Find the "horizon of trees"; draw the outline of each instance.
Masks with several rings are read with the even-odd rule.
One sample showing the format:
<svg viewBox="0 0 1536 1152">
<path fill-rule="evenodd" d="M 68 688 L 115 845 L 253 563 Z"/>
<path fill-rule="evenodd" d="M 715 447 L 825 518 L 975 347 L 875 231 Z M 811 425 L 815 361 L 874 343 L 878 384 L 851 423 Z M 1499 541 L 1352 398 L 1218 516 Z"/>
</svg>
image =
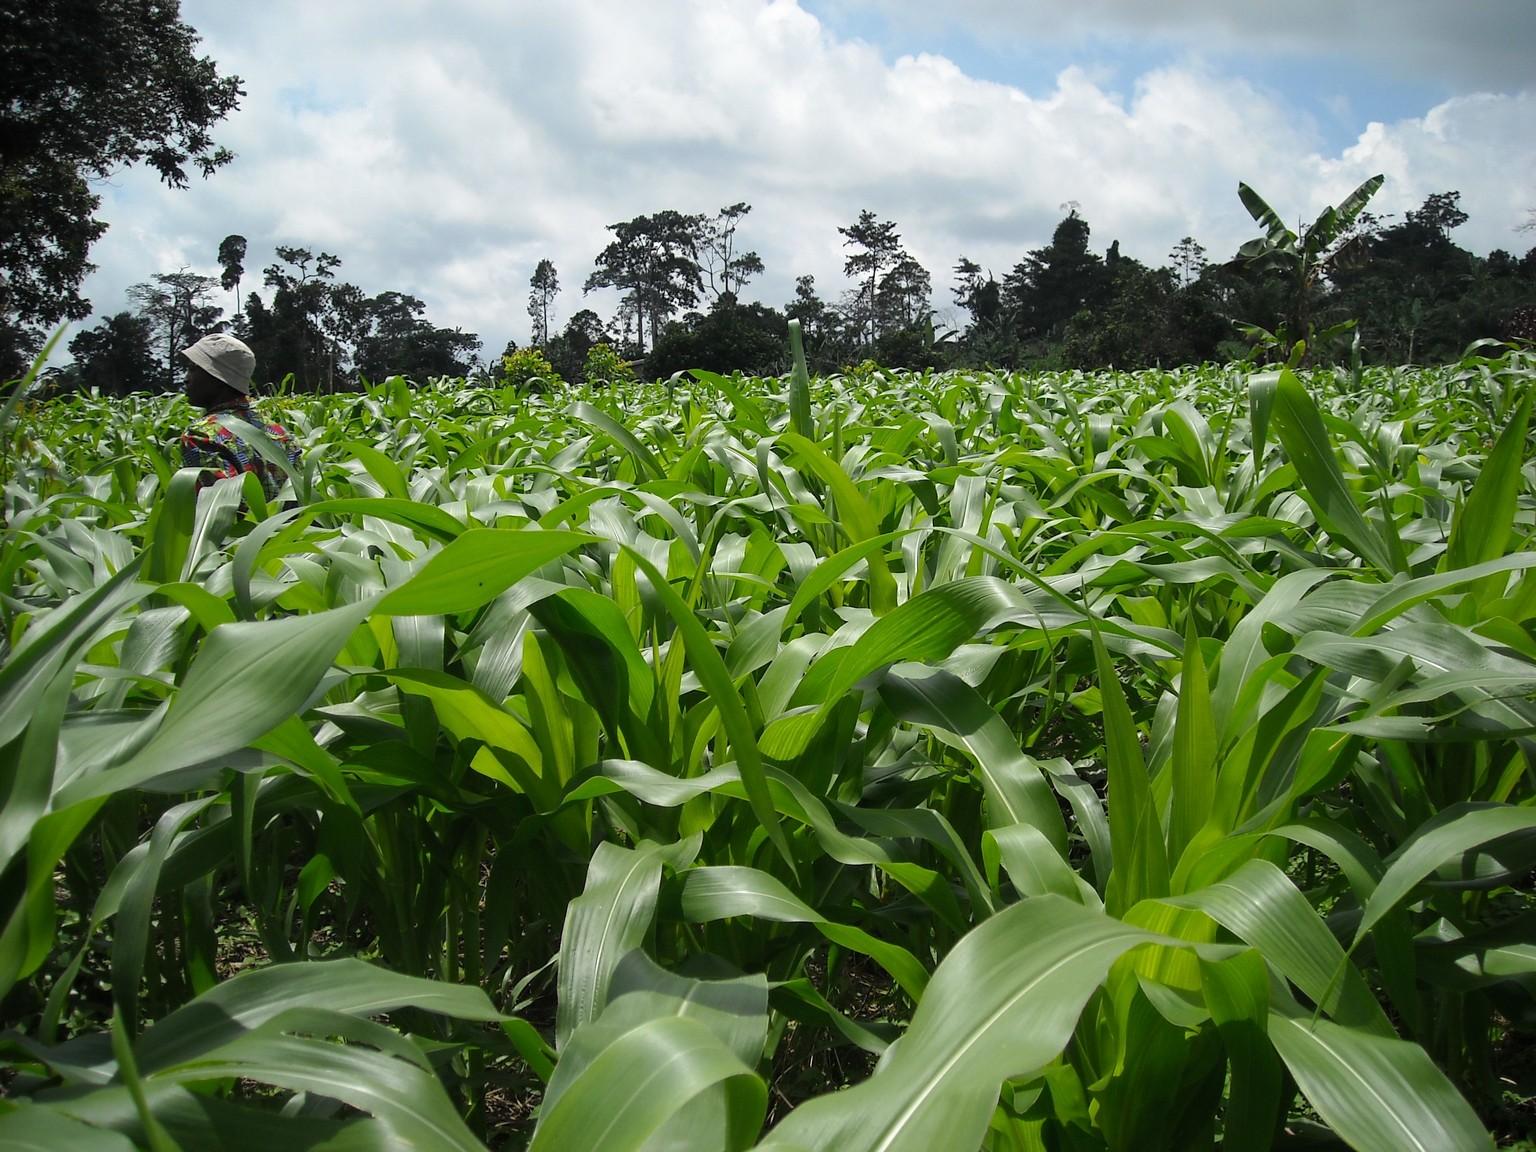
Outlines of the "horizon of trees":
<svg viewBox="0 0 1536 1152">
<path fill-rule="evenodd" d="M 1455 244 L 1451 234 L 1468 220 L 1456 191 L 1435 193 L 1398 223 L 1363 211 L 1330 251 L 1326 272 L 1299 301 L 1287 276 L 1241 254 L 1215 262 L 1195 236 L 1181 237 L 1158 268 L 1120 253 L 1118 240 L 1097 250 L 1089 223 L 1070 202 L 1047 244 L 1027 251 L 1000 278 L 962 254 L 952 268 L 951 299 L 965 320 L 948 328 L 937 321 L 931 275 L 902 245 L 897 224 L 865 209 L 841 233 L 848 283 L 834 299 L 823 298 L 812 275 L 798 276 L 794 297 L 781 307 L 740 300 L 740 291 L 765 268 L 738 235 L 752 205 L 741 201 L 710 215 L 665 210 L 610 225 L 611 241 L 595 258 L 582 292 L 615 288 L 620 301 L 608 320 L 583 306 L 558 325 L 559 272 L 549 258 L 539 260 L 528 283 L 532 343 L 565 379 L 578 379 L 591 348 L 607 343 L 646 376 L 663 377 L 688 368 L 773 374 L 787 367 L 786 322 L 800 320 L 812 369 L 829 373 L 870 359 L 886 367 L 1132 368 L 1243 358 L 1299 313 L 1316 319 L 1313 362 L 1347 357 L 1356 334 L 1368 362 L 1451 359 L 1476 338 L 1536 338 L 1536 247 L 1519 257 L 1500 249 L 1480 258 Z M 112 393 L 176 387 L 181 371 L 176 351 L 207 331 L 230 331 L 252 344 L 261 377 L 314 391 L 353 388 L 360 378 L 495 375 L 501 357 L 483 365 L 479 335 L 431 323 L 421 299 L 392 289 L 373 294 L 338 278 L 340 256 L 282 244 L 262 273 L 262 291 L 240 294 L 249 242 L 234 233 L 217 245 L 218 278 L 181 270 L 156 273 L 128 290 L 130 306 L 70 340 L 74 364 L 50 372 L 55 388 L 94 387 Z"/>
</svg>

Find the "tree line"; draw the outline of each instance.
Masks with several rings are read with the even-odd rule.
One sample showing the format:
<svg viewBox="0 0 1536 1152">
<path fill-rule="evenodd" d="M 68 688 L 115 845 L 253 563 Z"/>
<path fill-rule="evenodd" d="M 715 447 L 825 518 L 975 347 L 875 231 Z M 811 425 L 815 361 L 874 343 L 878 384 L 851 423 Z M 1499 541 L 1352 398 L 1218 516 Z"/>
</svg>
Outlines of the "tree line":
<svg viewBox="0 0 1536 1152">
<path fill-rule="evenodd" d="M 952 268 L 951 307 L 935 309 L 931 274 L 906 250 L 896 223 L 867 210 L 842 229 L 847 283 L 835 298 L 823 298 L 812 275 L 797 277 L 794 296 L 781 307 L 741 300 L 741 293 L 766 267 L 741 233 L 752 206 L 742 201 L 706 215 L 667 210 L 615 223 L 581 290 L 615 289 L 619 304 L 611 317 L 582 306 L 560 323 L 561 280 L 553 261 L 539 260 L 530 278 L 527 308 L 541 372 L 576 380 L 587 374 L 594 349 L 605 368 L 623 360 L 634 371 L 658 378 L 689 368 L 771 374 L 784 369 L 786 320 L 799 319 L 812 368 L 829 373 L 869 359 L 888 367 L 1137 368 L 1239 358 L 1306 338 L 1314 362 L 1358 353 L 1367 361 L 1404 362 L 1449 359 L 1478 337 L 1531 338 L 1536 297 L 1536 247 L 1519 257 L 1501 249 L 1481 258 L 1454 243 L 1453 232 L 1468 220 L 1457 191 L 1435 193 L 1398 221 L 1363 210 L 1379 179 L 1364 186 L 1346 221 L 1332 208 L 1287 254 L 1262 238 L 1218 262 L 1193 235 L 1181 238 L 1157 268 L 1122 253 L 1117 241 L 1098 251 L 1087 219 L 1070 203 L 1047 244 L 1024 253 L 1000 278 L 962 254 Z M 394 289 L 372 294 L 338 277 L 338 255 L 280 245 L 257 290 L 241 297 L 248 241 L 232 234 L 218 246 L 219 278 L 182 270 L 158 274 L 128 290 L 131 306 L 70 341 L 74 364 L 58 373 L 57 384 L 115 392 L 172 387 L 180 374 L 175 350 L 209 330 L 231 330 L 251 344 L 266 375 L 309 390 L 331 390 L 396 373 L 413 378 L 501 373 L 516 344 L 486 359 L 478 335 L 430 322 L 421 299 Z M 1271 209 L 1244 187 L 1257 218 L 1284 229 Z M 227 315 L 220 302 L 232 291 L 237 307 Z"/>
<path fill-rule="evenodd" d="M 1226 259 L 1210 260 L 1197 238 L 1184 236 L 1157 267 L 1094 243 L 1089 222 L 1069 203 L 1048 244 L 1026 251 L 1002 276 L 961 254 L 953 267 L 949 299 L 934 307 L 932 274 L 905 249 L 896 223 L 867 210 L 842 229 L 847 283 L 825 298 L 812 275 L 797 277 L 793 298 L 778 306 L 742 299 L 765 263 L 745 242 L 746 201 L 698 215 L 669 209 L 615 223 L 581 290 L 616 289 L 618 309 L 607 319 L 582 306 L 560 322 L 561 284 L 553 261 L 539 260 L 530 279 L 529 311 L 537 363 L 567 378 L 619 368 L 661 377 L 686 368 L 772 373 L 784 367 L 786 320 L 800 319 L 812 367 L 829 372 L 867 360 L 910 368 L 956 366 L 1130 368 L 1224 359 L 1305 344 L 1314 361 L 1355 354 L 1377 361 L 1429 361 L 1453 356 L 1477 337 L 1536 338 L 1536 250 L 1475 256 L 1452 238 L 1467 218 L 1456 191 L 1437 192 L 1399 221 L 1363 210 L 1379 178 L 1297 234 L 1249 188 L 1239 192 L 1265 234 Z M 210 134 L 243 96 L 240 77 L 221 75 L 172 0 L 154 4 L 28 0 L 0 25 L 0 265 L 0 382 L 20 376 L 54 325 L 92 312 L 81 293 L 90 247 L 105 230 L 90 182 L 133 164 L 148 164 L 172 187 L 185 187 L 192 170 L 208 178 L 234 159 Z M 256 290 L 243 294 L 248 241 L 232 233 L 217 248 L 218 277 L 182 270 L 157 272 L 128 291 L 128 307 L 70 340 L 74 363 L 53 373 L 56 385 L 117 391 L 174 386 L 177 349 L 210 330 L 231 330 L 251 342 L 265 375 L 308 389 L 333 389 L 396 372 L 413 378 L 501 372 L 513 347 L 486 359 L 478 335 L 428 320 L 424 301 L 398 289 L 373 292 L 339 279 L 340 256 L 308 247 L 279 245 Z"/>
</svg>

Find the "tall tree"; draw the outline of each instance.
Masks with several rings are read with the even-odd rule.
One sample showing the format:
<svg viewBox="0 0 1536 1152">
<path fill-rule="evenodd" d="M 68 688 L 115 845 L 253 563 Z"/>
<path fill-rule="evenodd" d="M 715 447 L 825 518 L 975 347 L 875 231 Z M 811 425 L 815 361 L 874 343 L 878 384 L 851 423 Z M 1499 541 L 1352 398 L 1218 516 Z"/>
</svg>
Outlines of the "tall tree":
<svg viewBox="0 0 1536 1152">
<path fill-rule="evenodd" d="M 1469 217 L 1460 207 L 1461 192 L 1456 191 L 1429 194 L 1421 208 L 1408 212 L 1407 221 L 1433 231 L 1442 241 L 1449 241 L 1450 232 L 1466 223 Z"/>
<path fill-rule="evenodd" d="M 596 312 L 585 308 L 578 311 L 570 318 L 562 331 L 551 338 L 545 350 L 548 360 L 562 378 L 573 380 L 580 378 L 588 353 L 596 344 L 609 341 L 612 337 Z"/>
<path fill-rule="evenodd" d="M 259 368 L 275 380 L 293 371 L 305 388 L 316 389 L 334 380 L 337 334 L 333 315 L 332 281 L 342 261 L 336 255 L 296 246 L 278 246 L 276 250 L 277 261 L 263 269 L 263 284 L 273 291 L 271 307 L 258 310 L 247 304 L 248 342 L 256 354 Z"/>
<path fill-rule="evenodd" d="M 227 291 L 233 291 L 236 305 L 235 310 L 235 320 L 238 325 L 240 317 L 240 285 L 244 270 L 243 262 L 247 253 L 247 240 L 243 235 L 232 234 L 225 237 L 219 246 L 217 257 L 221 270 L 221 287 Z"/>
<path fill-rule="evenodd" d="M 800 319 L 804 337 L 809 341 L 822 334 L 828 315 L 827 303 L 817 294 L 814 275 L 806 274 L 795 278 L 795 298 L 785 308 L 786 319 Z"/>
<path fill-rule="evenodd" d="M 738 295 L 749 279 L 764 272 L 764 263 L 755 251 L 737 252 L 735 235 L 741 220 L 751 212 L 751 204 L 739 202 L 723 208 L 713 217 L 701 217 L 697 244 L 704 283 L 711 297 L 718 300 L 727 295 Z"/>
<path fill-rule="evenodd" d="M 1206 250 L 1194 237 L 1186 235 L 1171 250 L 1168 258 L 1181 288 L 1187 287 L 1199 278 L 1207 265 L 1205 257 Z"/>
<path fill-rule="evenodd" d="M 532 346 L 541 347 L 549 342 L 553 300 L 559 292 L 559 282 L 556 268 L 549 259 L 540 259 L 530 280 L 531 291 L 528 301 L 528 313 L 533 323 Z"/>
<path fill-rule="evenodd" d="M 81 331 L 70 340 L 69 349 L 74 362 L 74 375 L 80 387 L 97 389 L 102 395 L 121 396 L 136 391 L 151 391 L 160 386 L 161 370 L 151 349 L 151 323 L 146 317 L 125 311 L 107 318 L 95 327 Z"/>
<path fill-rule="evenodd" d="M 355 368 L 364 378 L 375 381 L 398 374 L 420 383 L 435 377 L 459 377 L 468 373 L 482 344 L 477 334 L 433 326 L 425 317 L 425 303 L 414 296 L 394 291 L 388 291 L 363 301 L 362 310 L 363 322 L 358 330 L 355 354 Z"/>
<path fill-rule="evenodd" d="M 882 274 L 897 262 L 903 251 L 894 221 L 879 221 L 873 212 L 867 209 L 861 211 L 855 223 L 847 227 L 839 227 L 838 231 L 845 237 L 844 248 L 855 248 L 854 252 L 845 258 L 844 274 L 852 278 L 867 278 L 860 292 L 866 311 L 870 344 L 874 343 L 879 336 L 877 301 Z"/>
<path fill-rule="evenodd" d="M 785 315 L 758 302 L 740 303 L 733 294 L 725 294 L 705 313 L 689 312 L 682 320 L 669 323 L 647 362 L 649 374 L 660 378 L 688 368 L 700 368 L 723 374 L 739 371 L 751 374 L 777 373 L 786 366 Z"/>
<path fill-rule="evenodd" d="M 881 283 L 877 299 L 877 306 L 881 327 L 885 331 L 909 329 L 930 319 L 931 276 L 911 255 L 902 250 Z"/>
<path fill-rule="evenodd" d="M 242 92 L 238 76 L 220 76 L 213 60 L 197 56 L 198 34 L 181 20 L 177 0 L 5 0 L 0 19 L 0 272 L 0 380 L 12 377 L 48 329 L 61 319 L 84 319 L 91 307 L 78 291 L 89 270 L 88 251 L 107 226 L 93 216 L 101 202 L 88 183 L 139 162 L 147 162 L 169 187 L 186 187 L 189 167 L 207 176 L 234 157 L 214 143 L 209 130 L 237 106 Z"/>
<path fill-rule="evenodd" d="M 1335 292 L 1328 306 L 1333 318 L 1357 319 L 1365 352 L 1396 362 L 1456 356 L 1473 338 L 1501 334 L 1503 316 L 1522 293 L 1518 279 L 1503 282 L 1497 274 L 1505 262 L 1496 254 L 1483 261 L 1453 243 L 1449 233 L 1468 219 L 1459 206 L 1460 192 L 1433 193 L 1398 224 L 1372 229 L 1350 247 L 1351 260 L 1335 259 L 1327 271 Z"/>
<path fill-rule="evenodd" d="M 1004 278 L 1003 300 L 1013 319 L 1018 335 L 1025 340 L 1059 335 L 1067 321 L 1081 309 L 1098 301 L 1107 289 L 1108 281 L 1103 259 L 1089 249 L 1090 226 L 1071 205 L 1066 216 L 1056 226 L 1049 246 L 1033 250 Z"/>
<path fill-rule="evenodd" d="M 962 255 L 955 266 L 956 285 L 952 292 L 955 303 L 969 314 L 970 321 L 963 338 L 967 351 L 985 361 L 992 361 L 1005 350 L 1004 313 L 1002 302 L 1002 286 L 989 271 L 985 273 L 980 265 Z"/>
<path fill-rule="evenodd" d="M 636 318 L 636 344 L 639 356 L 644 354 L 646 321 L 650 324 L 653 345 L 665 320 L 681 309 L 696 303 L 702 288 L 697 248 L 700 217 L 668 210 L 608 226 L 615 237 L 597 257 L 595 269 L 585 282 L 584 293 L 600 287 L 614 287 L 624 292 Z"/>
<path fill-rule="evenodd" d="M 147 322 L 152 339 L 163 357 L 160 362 L 163 387 L 175 391 L 183 366 L 178 355 L 179 351 L 213 329 L 222 315 L 222 310 L 213 302 L 217 279 L 183 269 L 176 272 L 155 274 L 149 282 L 132 285 L 126 293 L 134 303 L 138 314 Z"/>
</svg>

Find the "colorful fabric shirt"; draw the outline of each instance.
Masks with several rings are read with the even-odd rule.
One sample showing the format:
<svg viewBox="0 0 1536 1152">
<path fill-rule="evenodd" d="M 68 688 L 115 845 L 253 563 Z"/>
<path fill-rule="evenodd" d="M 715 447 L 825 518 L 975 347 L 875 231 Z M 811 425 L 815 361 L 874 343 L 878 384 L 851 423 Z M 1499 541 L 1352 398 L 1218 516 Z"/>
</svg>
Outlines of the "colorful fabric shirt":
<svg viewBox="0 0 1536 1152">
<path fill-rule="evenodd" d="M 182 466 L 199 468 L 204 471 L 203 484 L 248 472 L 256 474 L 268 501 L 276 497 L 286 477 L 284 470 L 263 457 L 258 450 L 229 426 L 225 419 L 232 417 L 264 431 L 286 455 L 295 469 L 300 463 L 300 451 L 291 434 L 280 424 L 263 421 L 248 402 L 209 411 L 183 434 L 180 441 Z"/>
</svg>

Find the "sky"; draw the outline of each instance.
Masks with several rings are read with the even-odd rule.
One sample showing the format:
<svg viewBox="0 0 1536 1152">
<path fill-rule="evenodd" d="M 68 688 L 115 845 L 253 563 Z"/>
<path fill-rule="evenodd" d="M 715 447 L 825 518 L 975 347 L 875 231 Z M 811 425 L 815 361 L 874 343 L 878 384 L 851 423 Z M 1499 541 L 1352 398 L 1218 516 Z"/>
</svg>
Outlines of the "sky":
<svg viewBox="0 0 1536 1152">
<path fill-rule="evenodd" d="M 127 286 L 182 267 L 216 276 L 219 240 L 234 232 L 249 239 L 244 291 L 256 290 L 278 244 L 338 254 L 338 276 L 371 293 L 398 289 L 424 299 L 431 322 L 480 333 L 488 356 L 529 340 L 528 282 L 539 259 L 552 259 L 560 277 L 554 327 L 585 306 L 609 318 L 617 301 L 610 291 L 581 292 L 612 223 L 665 209 L 704 214 L 743 200 L 753 205 L 737 236 L 767 267 L 741 294 L 782 308 L 805 273 L 828 300 L 848 290 L 840 228 L 868 209 L 897 224 L 904 246 L 931 272 L 938 317 L 955 322 L 951 270 L 962 254 L 1002 278 L 1074 205 L 1092 227 L 1092 241 L 1159 266 L 1182 236 L 1193 235 L 1219 260 L 1258 232 L 1235 194 L 1245 180 L 1291 222 L 1307 220 L 1378 171 L 1388 178 L 1371 209 L 1398 220 L 1432 193 L 1458 189 L 1470 220 L 1453 237 L 1475 252 L 1527 250 L 1536 235 L 1516 231 L 1536 206 L 1536 0 L 1003 0 L 272 0 L 259 4 L 183 0 L 182 13 L 224 73 L 242 76 L 247 96 L 214 136 L 237 153 L 235 162 L 177 192 L 130 168 L 98 186 L 108 233 L 95 247 L 85 291 L 100 316 L 125 308 Z"/>
</svg>

